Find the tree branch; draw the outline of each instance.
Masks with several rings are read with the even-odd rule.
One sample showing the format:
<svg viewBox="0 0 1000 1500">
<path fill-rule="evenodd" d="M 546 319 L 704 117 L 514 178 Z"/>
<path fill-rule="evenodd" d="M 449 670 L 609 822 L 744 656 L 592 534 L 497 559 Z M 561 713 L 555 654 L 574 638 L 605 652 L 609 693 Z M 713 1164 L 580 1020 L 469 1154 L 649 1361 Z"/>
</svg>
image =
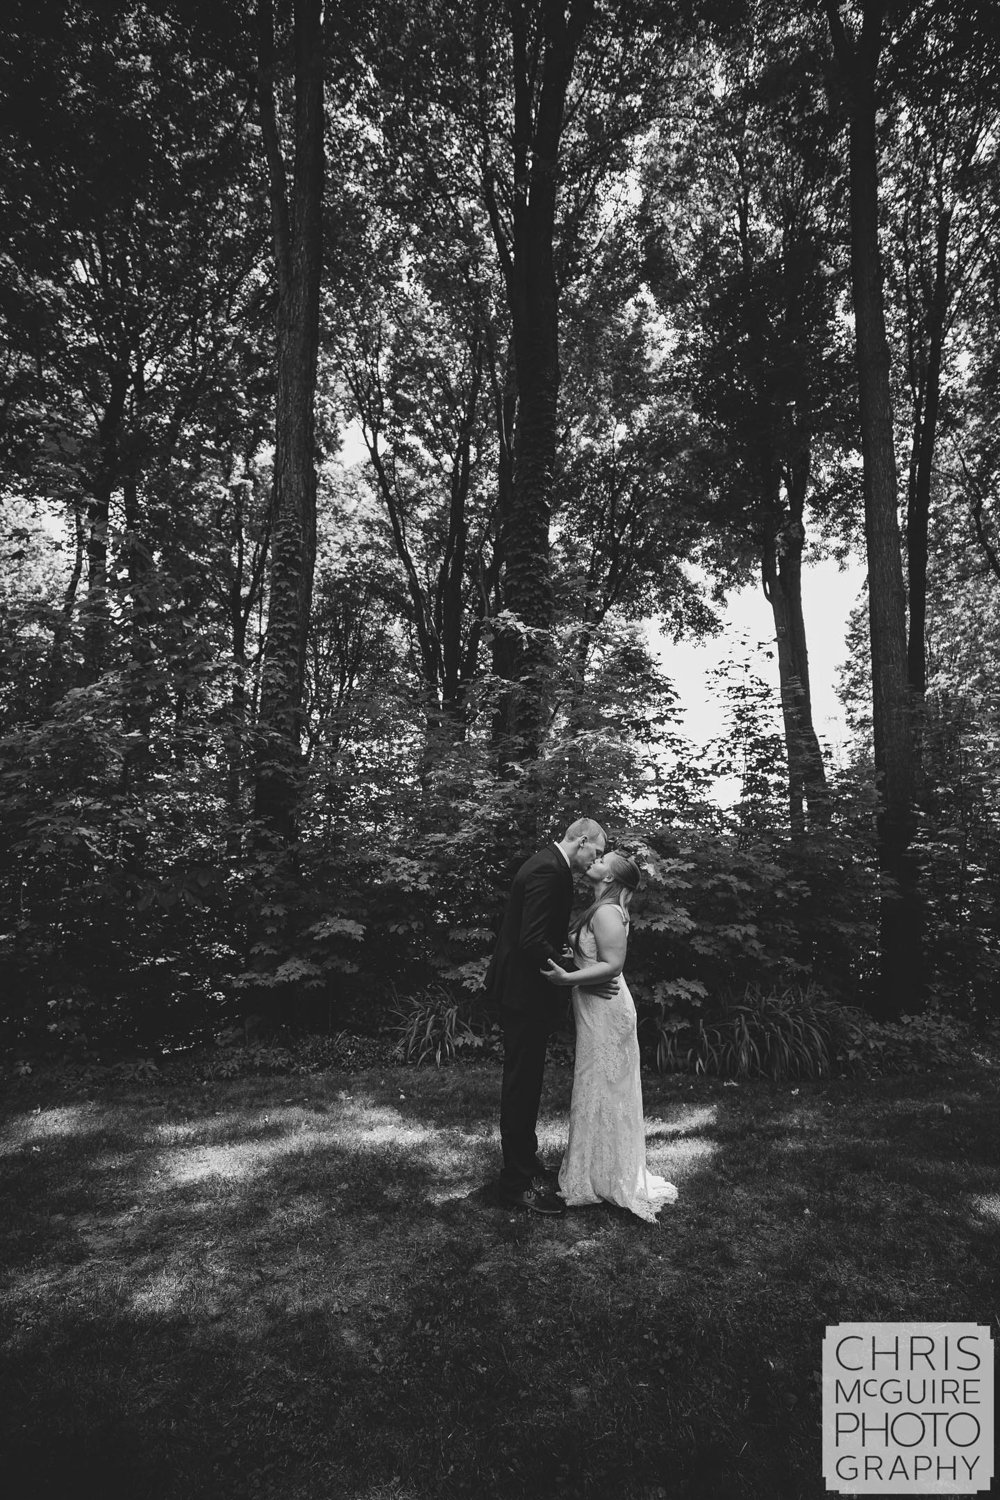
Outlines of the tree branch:
<svg viewBox="0 0 1000 1500">
<path fill-rule="evenodd" d="M 963 454 L 953 440 L 951 446 L 962 468 L 970 495 L 970 516 L 977 541 L 986 558 L 989 571 L 1000 581 L 1000 554 L 991 542 L 987 534 L 983 517 L 984 499 L 982 490 L 971 474 Z"/>
</svg>

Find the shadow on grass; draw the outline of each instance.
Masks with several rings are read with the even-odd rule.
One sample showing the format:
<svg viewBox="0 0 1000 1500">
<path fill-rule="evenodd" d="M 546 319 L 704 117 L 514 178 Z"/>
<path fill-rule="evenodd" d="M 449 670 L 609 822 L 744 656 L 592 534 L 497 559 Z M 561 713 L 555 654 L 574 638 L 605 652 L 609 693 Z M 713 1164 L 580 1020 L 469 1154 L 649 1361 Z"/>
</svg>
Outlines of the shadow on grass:
<svg viewBox="0 0 1000 1500">
<path fill-rule="evenodd" d="M 995 1088 L 911 1080 L 880 1086 L 739 1087 L 668 1079 L 647 1089 L 649 1163 L 679 1184 L 681 1200 L 649 1226 L 614 1208 L 576 1211 L 555 1222 L 522 1217 L 495 1205 L 488 1185 L 497 1168 L 497 1074 L 475 1068 L 257 1082 L 12 1108 L 4 1124 L 0 1187 L 10 1211 L 0 1234 L 10 1277 L 4 1302 L 5 1492 L 14 1500 L 80 1493 L 176 1500 L 196 1495 L 358 1500 L 540 1495 L 630 1499 L 820 1496 L 820 1394 L 816 1378 L 824 1325 L 849 1318 L 987 1321 L 994 1306 L 999 1174 L 985 1149 L 999 1122 Z M 557 1069 L 550 1079 L 541 1146 L 553 1158 L 564 1143 L 570 1076 Z"/>
</svg>

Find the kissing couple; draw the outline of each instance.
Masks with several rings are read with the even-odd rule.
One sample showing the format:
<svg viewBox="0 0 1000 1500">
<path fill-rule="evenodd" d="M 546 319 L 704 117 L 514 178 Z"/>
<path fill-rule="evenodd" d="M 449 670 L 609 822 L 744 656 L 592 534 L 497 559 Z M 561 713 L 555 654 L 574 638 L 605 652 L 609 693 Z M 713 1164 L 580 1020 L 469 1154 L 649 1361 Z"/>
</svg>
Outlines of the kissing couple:
<svg viewBox="0 0 1000 1500">
<path fill-rule="evenodd" d="M 619 852 L 607 852 L 604 828 L 590 818 L 579 818 L 569 826 L 560 841 L 531 856 L 515 875 L 486 982 L 487 995 L 499 1005 L 504 1049 L 500 1126 L 503 1164 L 498 1187 L 503 1204 L 546 1215 L 560 1215 L 569 1207 L 606 1202 L 622 1206 L 646 1221 L 654 1221 L 663 1204 L 677 1199 L 674 1185 L 647 1171 L 635 1004 L 623 976 L 629 932 L 628 906 L 641 881 L 637 864 Z M 571 987 L 576 1043 L 568 1144 L 558 1175 L 539 1161 L 536 1131 L 548 1038 L 561 1019 L 564 988 Z M 575 872 L 585 876 L 592 887 L 592 901 L 571 926 Z"/>
</svg>

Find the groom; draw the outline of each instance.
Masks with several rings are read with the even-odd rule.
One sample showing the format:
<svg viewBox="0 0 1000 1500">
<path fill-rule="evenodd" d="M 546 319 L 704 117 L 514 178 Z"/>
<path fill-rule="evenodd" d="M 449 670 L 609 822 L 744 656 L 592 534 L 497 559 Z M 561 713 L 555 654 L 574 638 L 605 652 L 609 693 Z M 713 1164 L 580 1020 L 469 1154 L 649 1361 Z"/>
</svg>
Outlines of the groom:
<svg viewBox="0 0 1000 1500">
<path fill-rule="evenodd" d="M 514 878 L 496 947 L 485 982 L 488 996 L 499 1004 L 504 1044 L 500 1123 L 503 1163 L 499 1185 L 501 1199 L 507 1205 L 549 1215 L 563 1214 L 566 1206 L 556 1194 L 554 1177 L 538 1161 L 536 1129 L 548 1036 L 558 1023 L 565 1001 L 542 974 L 550 957 L 565 966 L 565 948 L 572 906 L 574 872 L 584 873 L 604 852 L 607 835 L 598 823 L 583 817 L 571 824 L 559 842 L 528 858 Z"/>
</svg>

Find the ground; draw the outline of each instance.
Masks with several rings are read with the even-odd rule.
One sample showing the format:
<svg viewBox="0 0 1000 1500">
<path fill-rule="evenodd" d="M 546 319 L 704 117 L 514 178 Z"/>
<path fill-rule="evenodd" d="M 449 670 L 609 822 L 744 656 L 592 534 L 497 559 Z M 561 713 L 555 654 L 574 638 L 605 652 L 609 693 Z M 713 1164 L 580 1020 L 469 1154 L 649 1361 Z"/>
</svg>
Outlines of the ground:
<svg viewBox="0 0 1000 1500">
<path fill-rule="evenodd" d="M 92 1491 L 110 1499 L 447 1500 L 536 1496 L 638 1500 L 822 1496 L 820 1350 L 826 1325 L 847 1320 L 996 1321 L 1000 1234 L 1000 1072 L 981 1066 L 944 1075 L 777 1085 L 674 1077 L 645 1080 L 649 1164 L 678 1184 L 680 1199 L 649 1226 L 616 1209 L 576 1210 L 553 1222 L 500 1208 L 489 1185 L 497 1170 L 498 1071 L 482 1065 L 74 1092 L 24 1083 L 9 1090 L 0 1121 L 0 1184 L 6 1209 L 0 1233 L 4 1266 L 0 1423 L 7 1500 L 44 1500 Z M 555 1162 L 564 1143 L 571 1073 L 550 1068 L 541 1129 L 543 1153 Z"/>
</svg>

